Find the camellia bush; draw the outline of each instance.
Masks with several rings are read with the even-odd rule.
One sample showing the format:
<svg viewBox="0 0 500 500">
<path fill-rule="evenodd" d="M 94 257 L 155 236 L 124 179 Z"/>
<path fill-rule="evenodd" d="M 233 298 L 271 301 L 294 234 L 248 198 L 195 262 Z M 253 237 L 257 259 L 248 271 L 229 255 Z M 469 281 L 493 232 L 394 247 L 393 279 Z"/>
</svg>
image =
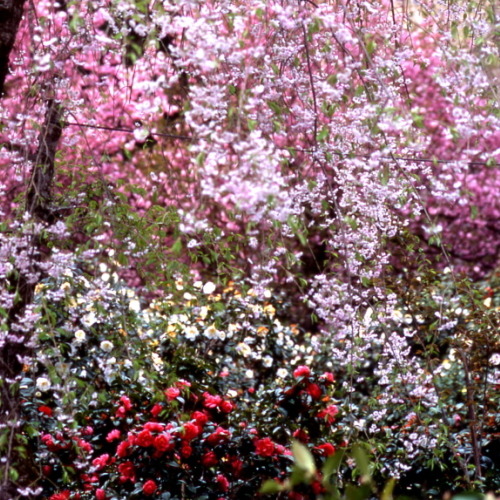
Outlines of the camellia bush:
<svg viewBox="0 0 500 500">
<path fill-rule="evenodd" d="M 293 498 L 439 498 L 463 491 L 498 494 L 500 487 L 500 340 L 499 333 L 500 161 L 498 14 L 494 1 L 406 2 L 188 0 L 42 1 L 31 3 L 15 1 L 0 5 L 0 208 L 2 215 L 0 242 L 0 498 L 94 499 L 153 498 L 170 499 Z"/>
</svg>

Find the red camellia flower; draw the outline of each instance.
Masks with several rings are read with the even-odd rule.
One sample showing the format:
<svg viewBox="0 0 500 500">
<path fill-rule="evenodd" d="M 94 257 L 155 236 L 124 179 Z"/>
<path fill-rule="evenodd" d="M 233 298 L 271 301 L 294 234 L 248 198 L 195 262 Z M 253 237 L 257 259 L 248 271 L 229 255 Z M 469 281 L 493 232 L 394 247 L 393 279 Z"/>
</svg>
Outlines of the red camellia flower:
<svg viewBox="0 0 500 500">
<path fill-rule="evenodd" d="M 52 416 L 53 414 L 53 409 L 45 405 L 42 405 L 38 407 L 38 411 L 48 416 Z"/>
<path fill-rule="evenodd" d="M 148 423 L 144 424 L 143 429 L 146 430 L 153 432 L 163 432 L 165 428 L 165 424 L 156 422 L 146 422 Z"/>
<path fill-rule="evenodd" d="M 107 442 L 111 442 L 120 438 L 121 434 L 120 430 L 116 429 L 114 429 L 107 434 L 106 439 Z"/>
<path fill-rule="evenodd" d="M 333 405 L 329 405 L 328 407 L 318 413 L 318 417 L 321 418 L 325 418 L 326 421 L 330 424 L 334 422 L 335 418 L 335 417 L 339 411 L 337 406 Z"/>
<path fill-rule="evenodd" d="M 239 477 L 243 469 L 243 461 L 236 457 L 231 457 L 229 461 L 231 469 L 233 473 L 236 477 Z"/>
<path fill-rule="evenodd" d="M 209 418 L 209 416 L 204 412 L 199 411 L 195 411 L 191 416 L 192 419 L 196 421 L 196 423 L 202 427 L 203 426 L 208 422 Z"/>
<path fill-rule="evenodd" d="M 181 456 L 184 458 L 188 458 L 191 456 L 192 452 L 192 448 L 187 443 L 183 443 L 179 451 L 180 451 Z"/>
<path fill-rule="evenodd" d="M 324 372 L 321 376 L 320 378 L 324 379 L 326 382 L 330 383 L 334 383 L 335 379 L 333 373 L 329 372 Z"/>
<path fill-rule="evenodd" d="M 128 411 L 132 408 L 132 404 L 130 399 L 126 396 L 125 395 L 120 398 L 120 402 L 121 402 L 126 411 Z"/>
<path fill-rule="evenodd" d="M 219 426 L 218 426 L 213 433 L 209 435 L 206 439 L 206 442 L 211 445 L 214 445 L 219 443 L 227 438 L 231 435 L 230 431 Z"/>
<path fill-rule="evenodd" d="M 217 395 L 212 395 L 207 392 L 206 391 L 203 395 L 204 399 L 204 406 L 207 408 L 213 409 L 219 407 L 223 401 L 221 396 Z"/>
<path fill-rule="evenodd" d="M 154 441 L 153 445 L 157 451 L 164 452 L 168 450 L 172 447 L 171 439 L 171 435 L 168 433 L 162 433 L 154 438 Z"/>
<path fill-rule="evenodd" d="M 215 454 L 215 453 L 210 451 L 210 452 L 205 453 L 202 458 L 202 464 L 206 467 L 210 467 L 216 465 L 218 462 L 218 460 Z"/>
<path fill-rule="evenodd" d="M 183 427 L 183 438 L 189 441 L 193 439 L 199 435 L 202 431 L 202 430 L 199 425 L 193 422 L 186 422 Z"/>
<path fill-rule="evenodd" d="M 154 405 L 150 412 L 153 417 L 157 417 L 161 412 L 163 408 L 162 405 L 157 403 L 157 404 Z"/>
<path fill-rule="evenodd" d="M 50 500 L 69 500 L 71 494 L 69 490 L 64 490 L 64 491 L 54 494 L 48 499 Z"/>
<path fill-rule="evenodd" d="M 120 480 L 123 481 L 129 480 L 133 482 L 135 482 L 135 468 L 133 463 L 129 461 L 128 461 L 118 465 L 118 471 L 120 474 Z"/>
<path fill-rule="evenodd" d="M 276 447 L 274 442 L 269 438 L 267 437 L 262 439 L 258 439 L 254 441 L 255 453 L 260 456 L 271 457 L 275 452 Z"/>
<path fill-rule="evenodd" d="M 107 498 L 107 496 L 104 489 L 98 488 L 95 493 L 96 499 L 97 500 L 106 500 Z"/>
<path fill-rule="evenodd" d="M 306 377 L 310 376 L 311 373 L 310 368 L 304 365 L 300 365 L 294 370 L 293 375 L 296 378 L 302 377 Z"/>
<path fill-rule="evenodd" d="M 100 470 L 105 467 L 108 463 L 110 459 L 110 458 L 109 454 L 103 454 L 96 458 L 92 461 L 92 465 L 97 469 L 95 470 Z"/>
<path fill-rule="evenodd" d="M 322 454 L 323 455 L 328 457 L 334 454 L 336 450 L 334 446 L 333 445 L 329 443 L 324 443 L 326 444 L 319 445 L 314 448 L 318 450 L 319 450 Z"/>
<path fill-rule="evenodd" d="M 220 409 L 225 413 L 230 413 L 234 408 L 235 407 L 233 403 L 229 401 L 225 400 L 220 404 Z"/>
<path fill-rule="evenodd" d="M 216 480 L 220 489 L 224 492 L 228 491 L 229 487 L 229 482 L 227 478 L 224 475 L 220 474 L 218 476 L 217 474 Z"/>
<path fill-rule="evenodd" d="M 157 488 L 155 481 L 151 480 L 147 480 L 144 484 L 142 489 L 144 494 L 150 496 L 154 494 L 156 492 Z"/>
<path fill-rule="evenodd" d="M 313 398 L 311 399 L 317 400 L 321 397 L 322 393 L 322 390 L 317 384 L 311 383 L 307 386 L 306 390 L 308 394 Z"/>
<path fill-rule="evenodd" d="M 135 443 L 140 446 L 144 447 L 148 447 L 152 445 L 154 440 L 153 436 L 149 430 L 142 430 L 136 437 Z"/>
<path fill-rule="evenodd" d="M 91 444 L 88 442 L 80 438 L 74 438 L 77 444 L 77 446 L 81 448 L 81 450 L 82 450 L 88 453 L 92 452 L 93 449 Z"/>
<path fill-rule="evenodd" d="M 293 436 L 294 438 L 303 443 L 308 443 L 310 438 L 307 432 L 301 429 L 296 429 L 298 430 L 294 431 Z"/>
<path fill-rule="evenodd" d="M 180 389 L 175 387 L 170 387 L 164 391 L 164 393 L 168 400 L 171 401 L 177 398 L 180 394 Z"/>
<path fill-rule="evenodd" d="M 117 447 L 116 453 L 118 457 L 123 458 L 127 456 L 128 455 L 131 444 L 128 440 L 125 440 L 120 443 Z"/>
</svg>

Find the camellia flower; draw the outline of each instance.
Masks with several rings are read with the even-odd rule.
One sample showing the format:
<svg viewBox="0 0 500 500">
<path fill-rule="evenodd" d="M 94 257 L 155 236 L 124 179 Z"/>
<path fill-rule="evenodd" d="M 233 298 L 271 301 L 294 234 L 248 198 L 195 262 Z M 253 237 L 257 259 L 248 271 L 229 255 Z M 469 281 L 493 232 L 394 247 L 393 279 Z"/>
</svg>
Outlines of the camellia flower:
<svg viewBox="0 0 500 500">
<path fill-rule="evenodd" d="M 310 376 L 311 373 L 310 368 L 304 365 L 299 365 L 293 372 L 293 376 L 296 378 L 302 377 L 306 377 Z"/>
<path fill-rule="evenodd" d="M 156 492 L 157 488 L 155 481 L 151 480 L 147 480 L 144 484 L 142 489 L 144 494 L 150 496 L 154 494 Z"/>
<path fill-rule="evenodd" d="M 271 439 L 267 437 L 262 439 L 258 439 L 254 441 L 255 453 L 260 456 L 269 457 L 274 455 L 276 447 L 275 443 Z"/>
<path fill-rule="evenodd" d="M 162 433 L 155 437 L 154 440 L 153 445 L 157 451 L 162 452 L 164 452 L 168 450 L 172 447 L 171 439 L 171 435 L 168 433 Z"/>
<path fill-rule="evenodd" d="M 330 443 L 326 443 L 324 444 L 313 447 L 323 453 L 321 454 L 328 457 L 334 454 L 336 450 L 334 446 Z"/>
<path fill-rule="evenodd" d="M 335 418 L 335 417 L 339 411 L 337 406 L 335 405 L 331 405 L 326 408 L 320 411 L 317 416 L 320 418 L 325 418 L 326 421 L 330 424 L 334 422 Z"/>
<path fill-rule="evenodd" d="M 53 414 L 53 409 L 45 405 L 43 405 L 38 407 L 38 411 L 48 416 L 52 416 Z"/>
<path fill-rule="evenodd" d="M 175 387 L 170 387 L 164 391 L 165 395 L 169 401 L 171 401 L 177 398 L 180 394 L 180 389 L 179 389 Z"/>
<path fill-rule="evenodd" d="M 311 399 L 317 400 L 321 397 L 322 393 L 322 391 L 320 387 L 316 384 L 311 383 L 307 386 L 306 390 L 308 394 L 313 398 Z"/>
<path fill-rule="evenodd" d="M 129 480 L 133 482 L 137 481 L 136 480 L 135 473 L 135 469 L 134 465 L 131 461 L 127 461 L 118 465 L 118 471 L 120 474 L 120 479 L 121 481 L 125 481 Z"/>
<path fill-rule="evenodd" d="M 229 487 L 229 482 L 227 478 L 224 475 L 220 474 L 218 476 L 217 474 L 216 480 L 218 484 L 220 489 L 224 492 L 228 491 Z"/>
<path fill-rule="evenodd" d="M 106 441 L 111 442 L 120 438 L 121 434 L 120 430 L 116 429 L 114 429 L 108 433 L 106 437 Z"/>
<path fill-rule="evenodd" d="M 205 283 L 203 287 L 203 293 L 207 295 L 208 295 L 214 292 L 216 288 L 216 285 L 213 283 L 209 281 L 210 282 Z"/>
<path fill-rule="evenodd" d="M 205 453 L 202 458 L 202 463 L 205 467 L 209 467 L 214 466 L 218 463 L 218 461 L 217 457 L 214 452 L 210 451 L 210 452 Z"/>
<path fill-rule="evenodd" d="M 50 380 L 45 377 L 38 377 L 36 381 L 36 385 L 39 390 L 43 392 L 45 392 L 49 390 L 51 386 L 51 384 Z"/>
<path fill-rule="evenodd" d="M 105 340 L 100 343 L 100 348 L 105 352 L 110 352 L 112 351 L 114 347 L 113 343 L 107 340 Z"/>
<path fill-rule="evenodd" d="M 64 491 L 54 494 L 48 499 L 50 500 L 69 500 L 71 494 L 69 490 L 64 490 Z"/>
<path fill-rule="evenodd" d="M 96 499 L 97 500 L 106 500 L 107 498 L 107 496 L 105 490 L 98 488 L 95 493 Z"/>
<path fill-rule="evenodd" d="M 148 447 L 152 445 L 153 445 L 154 439 L 150 431 L 148 430 L 143 430 L 136 436 L 136 440 L 135 443 L 140 446 L 144 447 Z"/>
<path fill-rule="evenodd" d="M 192 440 L 200 434 L 202 430 L 196 423 L 192 422 L 186 422 L 183 426 L 183 438 L 188 441 Z"/>
<path fill-rule="evenodd" d="M 92 461 L 92 465 L 96 468 L 97 471 L 102 469 L 103 468 L 109 463 L 110 459 L 110 458 L 109 454 L 103 454 L 96 458 Z"/>
<path fill-rule="evenodd" d="M 221 396 L 217 395 L 212 395 L 207 392 L 204 392 L 203 394 L 204 400 L 205 398 L 203 405 L 207 408 L 211 408 L 211 409 L 219 407 L 223 401 Z"/>
</svg>

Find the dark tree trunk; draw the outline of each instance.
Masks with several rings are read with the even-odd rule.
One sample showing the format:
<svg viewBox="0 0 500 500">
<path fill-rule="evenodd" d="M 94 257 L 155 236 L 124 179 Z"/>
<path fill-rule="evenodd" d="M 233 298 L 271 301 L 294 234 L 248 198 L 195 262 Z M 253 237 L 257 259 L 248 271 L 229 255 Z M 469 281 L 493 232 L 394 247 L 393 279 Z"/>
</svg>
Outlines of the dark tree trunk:
<svg viewBox="0 0 500 500">
<path fill-rule="evenodd" d="M 20 21 L 22 17 L 25 0 L 0 0 L 0 98 L 4 93 L 4 85 L 7 74 L 8 74 L 10 53 L 13 47 Z"/>
<path fill-rule="evenodd" d="M 21 430 L 22 413 L 19 389 L 19 380 L 22 375 L 23 361 L 32 356 L 31 337 L 35 332 L 27 331 L 19 340 L 4 343 L 0 348 L 0 429 L 7 429 L 10 445 L 0 466 L 5 470 L 0 475 L 0 500 L 8 500 L 20 498 L 17 488 L 22 487 L 26 490 L 26 486 L 35 484 L 39 474 L 34 465 L 28 458 L 29 454 L 21 450 L 26 450 L 22 440 L 18 442 Z M 49 99 L 44 123 L 39 134 L 37 151 L 33 158 L 34 165 L 26 195 L 26 209 L 33 218 L 48 225 L 54 222 L 51 191 L 55 172 L 54 159 L 62 133 L 61 116 L 61 105 Z M 15 325 L 22 323 L 27 306 L 32 302 L 36 283 L 25 278 L 24 273 L 20 271 L 10 279 L 10 289 L 18 293 L 13 307 L 8 311 L 7 322 L 8 331 L 16 331 Z M 30 268 L 39 274 L 41 270 L 40 262 L 43 245 L 40 236 L 34 235 L 31 242 L 31 257 Z M 9 477 L 8 469 L 15 469 L 15 475 Z M 33 497 L 29 492 L 22 497 L 26 500 Z"/>
</svg>

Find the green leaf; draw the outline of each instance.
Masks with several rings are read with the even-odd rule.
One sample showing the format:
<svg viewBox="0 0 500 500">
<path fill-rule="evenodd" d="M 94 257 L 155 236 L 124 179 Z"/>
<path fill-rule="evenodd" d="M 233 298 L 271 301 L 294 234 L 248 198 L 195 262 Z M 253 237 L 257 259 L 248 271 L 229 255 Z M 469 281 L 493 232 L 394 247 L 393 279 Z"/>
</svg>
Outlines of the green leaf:
<svg viewBox="0 0 500 500">
<path fill-rule="evenodd" d="M 352 454 L 355 460 L 357 468 L 364 477 L 368 478 L 371 476 L 369 458 L 367 452 L 363 448 L 363 447 L 359 445 L 355 445 L 352 450 Z"/>
<path fill-rule="evenodd" d="M 262 485 L 259 491 L 262 494 L 273 494 L 278 493 L 284 490 L 285 486 L 274 480 L 270 479 L 271 480 L 266 480 Z"/>
<path fill-rule="evenodd" d="M 396 482 L 395 478 L 391 478 L 386 484 L 381 494 L 381 500 L 393 500 L 393 492 Z"/>
<path fill-rule="evenodd" d="M 291 447 L 293 456 L 295 460 L 296 465 L 306 473 L 306 477 L 310 478 L 314 477 L 317 471 L 313 456 L 309 450 L 306 446 L 297 441 L 293 441 Z"/>
</svg>

